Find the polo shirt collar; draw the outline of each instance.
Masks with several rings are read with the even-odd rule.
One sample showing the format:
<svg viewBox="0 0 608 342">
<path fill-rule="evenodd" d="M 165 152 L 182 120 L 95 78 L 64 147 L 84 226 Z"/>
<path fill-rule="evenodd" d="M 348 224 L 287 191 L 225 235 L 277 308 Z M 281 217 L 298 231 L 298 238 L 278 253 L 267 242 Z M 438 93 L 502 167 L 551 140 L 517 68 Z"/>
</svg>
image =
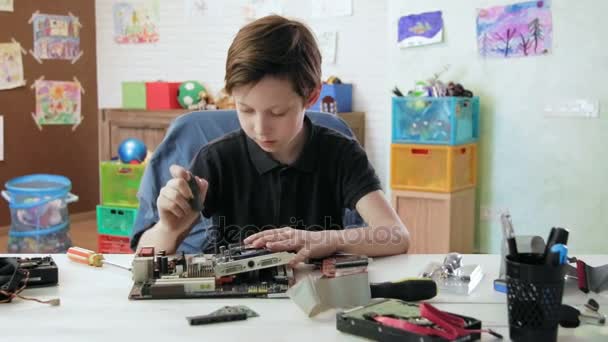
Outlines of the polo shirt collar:
<svg viewBox="0 0 608 342">
<path fill-rule="evenodd" d="M 306 172 L 312 172 L 316 166 L 317 156 L 317 145 L 315 137 L 316 133 L 316 127 L 305 114 L 304 124 L 307 129 L 307 137 L 303 148 L 299 156 L 291 166 L 296 169 Z M 270 154 L 259 147 L 252 139 L 245 135 L 249 157 L 259 174 L 263 174 L 277 167 L 283 166 L 282 164 L 274 159 Z"/>
</svg>

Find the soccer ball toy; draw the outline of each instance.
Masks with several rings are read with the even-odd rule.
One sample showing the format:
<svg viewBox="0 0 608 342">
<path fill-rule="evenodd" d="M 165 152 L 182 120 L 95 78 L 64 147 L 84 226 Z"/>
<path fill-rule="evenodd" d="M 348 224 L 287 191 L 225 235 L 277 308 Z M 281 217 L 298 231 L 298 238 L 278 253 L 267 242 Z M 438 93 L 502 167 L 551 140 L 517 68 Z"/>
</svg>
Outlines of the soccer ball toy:
<svg viewBox="0 0 608 342">
<path fill-rule="evenodd" d="M 119 146 L 118 151 L 119 158 L 123 163 L 130 164 L 138 164 L 143 163 L 146 158 L 147 154 L 147 148 L 143 141 L 135 138 L 128 138 L 121 142 Z"/>
<path fill-rule="evenodd" d="M 196 81 L 186 81 L 181 84 L 178 91 L 178 102 L 183 108 L 190 109 L 195 106 L 203 99 L 202 95 L 206 94 L 206 90 L 202 84 Z"/>
</svg>

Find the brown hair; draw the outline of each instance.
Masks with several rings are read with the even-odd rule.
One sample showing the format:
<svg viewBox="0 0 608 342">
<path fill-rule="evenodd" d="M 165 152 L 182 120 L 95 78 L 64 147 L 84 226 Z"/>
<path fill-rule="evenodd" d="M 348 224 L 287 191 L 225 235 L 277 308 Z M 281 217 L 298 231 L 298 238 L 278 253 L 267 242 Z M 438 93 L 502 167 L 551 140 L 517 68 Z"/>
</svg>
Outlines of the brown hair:
<svg viewBox="0 0 608 342">
<path fill-rule="evenodd" d="M 235 87 L 258 82 L 267 75 L 286 79 L 290 81 L 295 92 L 306 100 L 313 90 L 321 84 L 321 56 L 314 36 L 310 30 L 302 23 L 276 15 L 271 15 L 256 20 L 241 28 L 234 39 L 229 49 L 226 63 L 225 86 L 226 91 L 230 94 Z"/>
</svg>

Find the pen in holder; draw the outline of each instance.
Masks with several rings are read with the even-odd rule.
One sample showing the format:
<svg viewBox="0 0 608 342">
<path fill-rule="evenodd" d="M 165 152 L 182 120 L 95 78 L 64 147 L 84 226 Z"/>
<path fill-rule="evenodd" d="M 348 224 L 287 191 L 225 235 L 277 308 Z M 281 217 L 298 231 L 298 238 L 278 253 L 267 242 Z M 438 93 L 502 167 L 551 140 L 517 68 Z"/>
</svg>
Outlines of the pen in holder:
<svg viewBox="0 0 608 342">
<path fill-rule="evenodd" d="M 563 293 L 565 270 L 565 264 L 549 265 L 545 262 L 544 253 L 522 253 L 506 256 L 507 299 L 509 323 L 510 338 L 515 341 L 557 341 L 559 316 Z"/>
<path fill-rule="evenodd" d="M 499 277 L 494 280 L 494 290 L 499 292 L 506 293 L 507 290 L 505 276 L 506 278 L 506 272 L 505 259 L 507 255 L 516 255 L 519 253 L 544 253 L 545 249 L 545 244 L 543 239 L 538 236 L 529 236 L 515 235 L 510 213 L 505 212 L 500 215 L 500 221 L 502 228 L 503 235 L 502 240 Z"/>
<path fill-rule="evenodd" d="M 543 238 L 539 236 L 531 235 L 519 235 L 514 238 L 518 247 L 518 251 L 521 253 L 535 253 L 542 254 L 545 249 L 545 243 Z M 499 274 L 499 279 L 505 279 L 506 273 L 505 257 L 509 254 L 506 239 L 504 239 L 502 244 L 501 253 L 501 262 Z"/>
</svg>

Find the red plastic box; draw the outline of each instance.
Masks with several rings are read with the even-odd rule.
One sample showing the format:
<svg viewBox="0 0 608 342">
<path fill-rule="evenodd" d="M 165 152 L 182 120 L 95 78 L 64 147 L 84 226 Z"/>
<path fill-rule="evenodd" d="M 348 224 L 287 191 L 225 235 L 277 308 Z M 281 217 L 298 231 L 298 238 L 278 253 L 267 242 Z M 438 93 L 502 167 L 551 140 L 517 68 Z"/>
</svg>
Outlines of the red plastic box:
<svg viewBox="0 0 608 342">
<path fill-rule="evenodd" d="M 177 99 L 180 82 L 146 82 L 146 109 L 151 110 L 178 109 L 182 109 Z"/>
<path fill-rule="evenodd" d="M 99 234 L 98 237 L 98 253 L 123 254 L 129 254 L 133 253 L 130 248 L 129 237 L 118 236 Z"/>
</svg>

